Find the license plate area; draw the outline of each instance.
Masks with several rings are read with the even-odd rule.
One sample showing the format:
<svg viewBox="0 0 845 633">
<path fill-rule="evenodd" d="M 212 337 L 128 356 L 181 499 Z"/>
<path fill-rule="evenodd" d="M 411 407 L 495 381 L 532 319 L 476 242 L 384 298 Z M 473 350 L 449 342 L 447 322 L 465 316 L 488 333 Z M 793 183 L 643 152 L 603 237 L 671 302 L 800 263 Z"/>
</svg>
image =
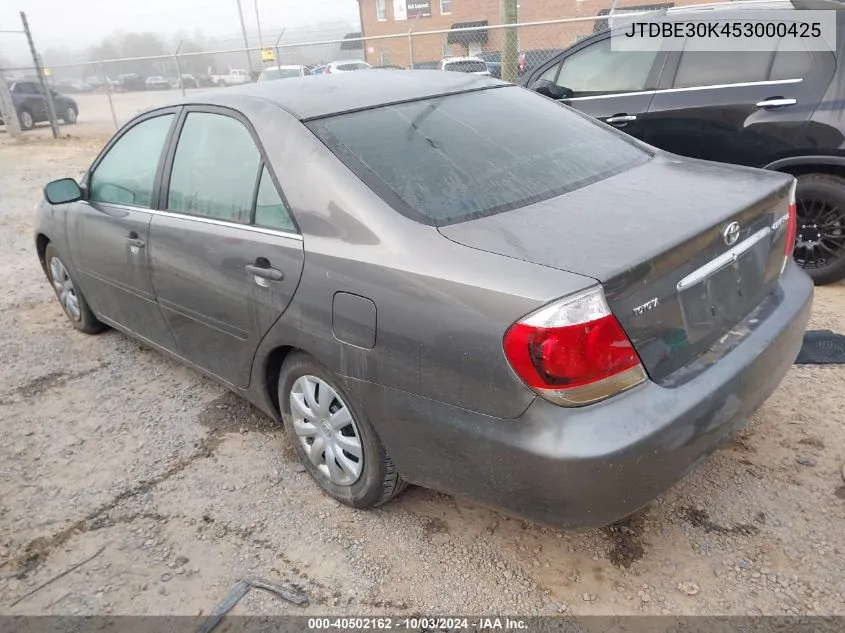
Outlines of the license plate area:
<svg viewBox="0 0 845 633">
<path fill-rule="evenodd" d="M 759 302 L 760 294 L 763 289 L 770 247 L 769 240 L 757 240 L 754 244 L 705 276 L 695 283 L 679 290 L 679 296 L 688 342 L 695 343 L 717 332 L 724 332 L 743 319 Z"/>
</svg>

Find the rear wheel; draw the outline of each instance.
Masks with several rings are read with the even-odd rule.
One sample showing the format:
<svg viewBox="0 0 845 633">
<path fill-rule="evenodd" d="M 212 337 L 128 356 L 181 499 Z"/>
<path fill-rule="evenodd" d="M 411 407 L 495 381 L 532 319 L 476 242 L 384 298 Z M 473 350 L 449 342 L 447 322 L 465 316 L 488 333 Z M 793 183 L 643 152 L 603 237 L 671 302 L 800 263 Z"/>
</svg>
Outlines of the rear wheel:
<svg viewBox="0 0 845 633">
<path fill-rule="evenodd" d="M 404 489 L 406 485 L 398 473 L 380 439 L 362 411 L 358 410 L 328 370 L 307 354 L 295 352 L 286 358 L 280 373 L 279 386 L 279 400 L 287 433 L 303 465 L 323 491 L 344 504 L 359 508 L 371 508 L 385 503 Z"/>
<path fill-rule="evenodd" d="M 20 111 L 19 119 L 22 130 L 30 130 L 34 127 L 35 123 L 32 113 L 28 109 L 24 109 Z"/>
<path fill-rule="evenodd" d="M 798 177 L 796 196 L 797 210 L 797 224 L 794 257 L 797 262 L 812 278 L 816 285 L 825 285 L 845 279 L 845 178 L 826 174 L 806 174 Z"/>
<path fill-rule="evenodd" d="M 68 106 L 62 117 L 66 124 L 74 124 L 77 122 L 78 112 L 72 106 Z"/>
</svg>

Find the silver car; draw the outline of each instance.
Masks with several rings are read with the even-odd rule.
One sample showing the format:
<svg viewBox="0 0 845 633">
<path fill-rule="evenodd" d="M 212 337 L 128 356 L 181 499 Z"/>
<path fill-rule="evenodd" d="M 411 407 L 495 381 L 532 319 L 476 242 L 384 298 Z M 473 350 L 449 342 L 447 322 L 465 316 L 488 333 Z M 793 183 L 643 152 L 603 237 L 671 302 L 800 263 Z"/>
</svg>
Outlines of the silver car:
<svg viewBox="0 0 845 633">
<path fill-rule="evenodd" d="M 741 426 L 776 388 L 798 353 L 811 307 L 813 283 L 791 260 L 795 229 L 794 178 L 783 174 L 687 159 L 662 152 L 533 92 L 483 76 L 435 71 L 394 71 L 388 82 L 382 72 L 261 83 L 199 96 L 146 112 L 127 123 L 105 147 L 82 179 L 50 182 L 36 217 L 37 254 L 72 326 L 89 334 L 111 326 L 220 381 L 283 424 L 308 473 L 327 494 L 354 507 L 373 507 L 394 497 L 408 482 L 470 497 L 513 514 L 560 526 L 605 524 L 630 514 L 670 486 Z"/>
</svg>

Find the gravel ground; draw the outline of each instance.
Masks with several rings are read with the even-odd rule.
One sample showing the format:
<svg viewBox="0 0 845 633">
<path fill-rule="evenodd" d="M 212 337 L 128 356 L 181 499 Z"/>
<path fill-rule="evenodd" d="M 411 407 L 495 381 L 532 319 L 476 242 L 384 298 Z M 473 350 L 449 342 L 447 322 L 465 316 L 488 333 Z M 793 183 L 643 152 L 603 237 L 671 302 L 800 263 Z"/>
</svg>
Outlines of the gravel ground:
<svg viewBox="0 0 845 633">
<path fill-rule="evenodd" d="M 561 532 L 512 519 L 464 500 L 413 487 L 387 506 L 371 512 L 353 511 L 320 494 L 297 463 L 282 431 L 261 413 L 213 383 L 112 331 L 93 337 L 76 333 L 65 321 L 37 263 L 32 242 L 30 215 L 44 181 L 82 171 L 104 140 L 98 137 L 49 139 L 37 133 L 21 146 L 0 135 L 0 250 L 4 257 L 0 292 L 0 612 L 10 614 L 207 614 L 238 580 L 250 574 L 297 586 L 310 597 L 310 606 L 300 608 L 264 592 L 251 592 L 232 613 L 433 614 L 845 614 L 845 528 L 845 367 L 796 367 L 744 432 L 638 515 L 608 529 Z M 845 285 L 818 289 L 812 327 L 845 331 Z M 95 553 L 89 562 L 12 606 L 15 599 Z"/>
</svg>

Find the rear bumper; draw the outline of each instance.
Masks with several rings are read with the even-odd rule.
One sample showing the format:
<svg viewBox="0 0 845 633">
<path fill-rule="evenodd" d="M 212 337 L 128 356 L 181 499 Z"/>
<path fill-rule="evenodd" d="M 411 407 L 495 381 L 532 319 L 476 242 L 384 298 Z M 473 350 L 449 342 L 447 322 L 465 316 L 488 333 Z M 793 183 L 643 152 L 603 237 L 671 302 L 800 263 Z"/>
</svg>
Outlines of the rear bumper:
<svg viewBox="0 0 845 633">
<path fill-rule="evenodd" d="M 681 385 L 670 388 L 649 382 L 604 402 L 579 409 L 565 409 L 537 398 L 518 420 L 497 419 L 364 382 L 351 381 L 350 390 L 364 407 L 402 475 L 412 482 L 441 491 L 469 497 L 481 503 L 537 522 L 566 527 L 605 525 L 636 511 L 674 484 L 746 422 L 776 388 L 798 355 L 811 310 L 813 287 L 810 278 L 791 262 L 773 295 L 734 330 L 749 329 L 743 339 L 708 368 Z"/>
</svg>

